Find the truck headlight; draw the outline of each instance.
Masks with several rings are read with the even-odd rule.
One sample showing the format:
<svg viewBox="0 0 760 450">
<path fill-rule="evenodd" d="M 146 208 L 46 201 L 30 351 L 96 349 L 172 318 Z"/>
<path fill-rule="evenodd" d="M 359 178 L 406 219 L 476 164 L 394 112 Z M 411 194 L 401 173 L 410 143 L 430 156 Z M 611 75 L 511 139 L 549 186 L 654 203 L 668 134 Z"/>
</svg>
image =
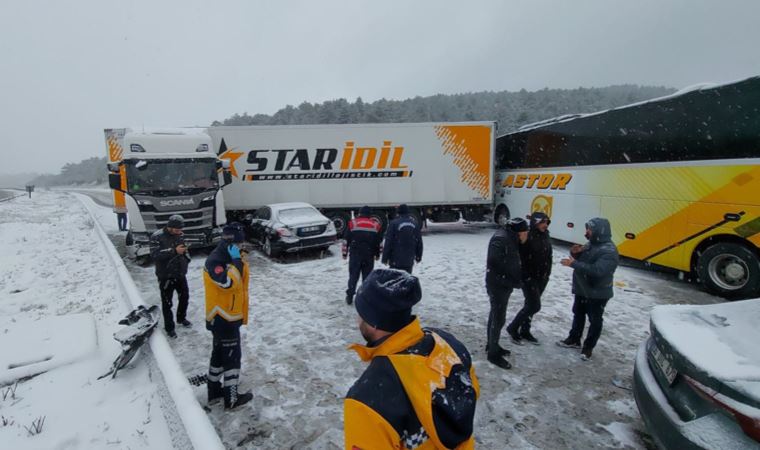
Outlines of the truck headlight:
<svg viewBox="0 0 760 450">
<path fill-rule="evenodd" d="M 150 200 L 144 199 L 139 199 L 135 202 L 139 205 L 152 205 L 152 203 Z"/>
</svg>

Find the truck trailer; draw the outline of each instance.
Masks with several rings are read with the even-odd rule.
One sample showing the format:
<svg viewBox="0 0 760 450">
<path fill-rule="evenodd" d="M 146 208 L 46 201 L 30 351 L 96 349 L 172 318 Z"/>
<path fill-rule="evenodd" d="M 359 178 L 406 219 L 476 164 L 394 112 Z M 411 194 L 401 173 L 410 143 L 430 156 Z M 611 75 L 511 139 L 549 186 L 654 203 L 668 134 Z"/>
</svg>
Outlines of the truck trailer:
<svg viewBox="0 0 760 450">
<path fill-rule="evenodd" d="M 455 122 L 451 123 L 417 123 L 269 126 L 217 126 L 208 128 L 207 132 L 220 159 L 229 161 L 232 182 L 224 188 L 224 203 L 229 220 L 243 220 L 246 215 L 267 204 L 289 202 L 309 202 L 334 221 L 338 233 L 342 232 L 354 212 L 364 205 L 370 206 L 374 217 L 385 227 L 396 206 L 405 202 L 417 219 L 442 222 L 490 220 L 493 198 L 494 122 Z"/>
</svg>

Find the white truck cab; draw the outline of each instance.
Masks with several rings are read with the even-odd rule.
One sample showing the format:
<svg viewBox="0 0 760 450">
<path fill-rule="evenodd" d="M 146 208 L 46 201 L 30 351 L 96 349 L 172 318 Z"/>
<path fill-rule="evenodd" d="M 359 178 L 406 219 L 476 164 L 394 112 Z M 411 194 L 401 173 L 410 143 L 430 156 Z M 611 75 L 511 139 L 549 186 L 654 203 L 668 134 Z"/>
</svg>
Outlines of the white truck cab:
<svg viewBox="0 0 760 450">
<path fill-rule="evenodd" d="M 149 241 L 152 234 L 165 226 L 170 216 L 178 214 L 184 218 L 184 239 L 190 248 L 214 246 L 221 237 L 220 227 L 226 223 L 226 218 L 222 188 L 230 179 L 227 161 L 221 161 L 213 151 L 210 138 L 204 129 L 184 128 L 182 129 L 139 131 L 129 129 L 105 129 L 105 135 L 109 158 L 109 185 L 114 191 L 114 212 L 126 212 L 129 226 L 126 240 L 128 253 L 139 260 L 146 260 L 150 254 Z"/>
</svg>

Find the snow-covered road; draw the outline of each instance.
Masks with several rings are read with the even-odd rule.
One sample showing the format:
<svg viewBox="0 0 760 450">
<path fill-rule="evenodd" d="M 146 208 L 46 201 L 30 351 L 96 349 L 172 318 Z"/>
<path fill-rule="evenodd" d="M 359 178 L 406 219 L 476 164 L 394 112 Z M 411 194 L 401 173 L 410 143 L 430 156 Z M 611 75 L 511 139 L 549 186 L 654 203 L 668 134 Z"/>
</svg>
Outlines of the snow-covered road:
<svg viewBox="0 0 760 450">
<path fill-rule="evenodd" d="M 648 333 L 649 312 L 653 305 L 676 303 L 713 303 L 720 300 L 666 275 L 622 267 L 617 271 L 615 294 L 605 313 L 605 329 L 592 361 L 583 363 L 575 352 L 554 346 L 554 341 L 565 337 L 571 322 L 570 270 L 557 263 L 568 248 L 555 245 L 555 267 L 533 330 L 543 345 L 515 347 L 502 337 L 502 344 L 512 349 L 512 371 L 499 370 L 485 361 L 484 347 L 488 302 L 483 284 L 486 247 L 493 229 L 472 224 L 433 225 L 424 233 L 425 251 L 422 264 L 414 268 L 423 285 L 423 299 L 416 310 L 424 325 L 450 330 L 470 348 L 481 384 L 481 395 L 476 415 L 476 437 L 479 448 L 633 448 L 651 448 L 630 391 L 611 385 L 614 377 L 630 384 L 635 349 Z M 271 449 L 292 448 L 342 448 L 342 398 L 365 367 L 345 346 L 362 340 L 356 328 L 356 313 L 343 302 L 348 267 L 336 247 L 323 258 L 315 254 L 275 262 L 256 252 L 251 257 L 251 322 L 244 330 L 242 384 L 255 393 L 253 403 L 229 414 L 217 406 L 209 414 L 226 445 Z M 108 297 L 116 283 L 99 273 L 96 286 L 88 283 L 103 256 L 95 249 L 85 211 L 67 193 L 46 192 L 0 211 L 3 249 L 0 309 L 4 316 L 56 314 L 90 309 L 104 318 L 99 327 L 110 326 L 122 312 L 118 299 Z M 190 329 L 178 328 L 179 338 L 170 343 L 187 375 L 206 372 L 212 336 L 203 327 L 203 295 L 201 269 L 205 254 L 193 256 L 188 277 L 191 291 L 189 318 L 195 325 Z M 126 263 L 147 303 L 160 303 L 153 268 Z M 116 231 L 116 219 L 108 207 L 96 208 L 97 218 L 123 254 L 123 234 Z M 522 304 L 522 294 L 516 291 L 511 300 L 507 319 L 511 319 Z M 37 290 L 10 294 L 22 283 Z M 196 388 L 197 398 L 205 404 L 205 388 Z M 47 278 L 28 276 L 28 270 L 43 272 Z M 145 366 L 138 364 L 131 373 L 138 378 Z M 102 333 L 101 343 L 110 341 L 109 329 Z M 33 380 L 54 375 L 53 371 Z"/>
<path fill-rule="evenodd" d="M 623 267 L 616 274 L 615 298 L 608 304 L 603 335 L 592 362 L 582 362 L 577 352 L 557 347 L 554 342 L 566 336 L 570 326 L 572 297 L 570 291 L 571 270 L 560 266 L 558 260 L 569 251 L 565 245 L 555 245 L 555 267 L 533 330 L 543 345 L 514 347 L 503 337 L 501 342 L 513 350 L 513 370 L 503 371 L 486 362 L 484 350 L 488 302 L 483 282 L 486 247 L 493 229 L 474 224 L 433 225 L 424 233 L 425 253 L 422 264 L 414 268 L 423 286 L 423 299 L 415 310 L 425 326 L 445 328 L 463 340 L 473 354 L 482 390 L 476 416 L 476 437 L 479 448 L 569 448 L 652 448 L 630 392 L 612 385 L 613 377 L 630 384 L 635 349 L 648 335 L 649 310 L 656 304 L 687 303 L 713 303 L 719 300 L 667 275 Z M 348 268 L 336 245 L 330 254 L 290 258 L 286 261 L 273 261 L 256 252 L 251 257 L 251 323 L 244 330 L 243 387 L 254 391 L 253 404 L 232 414 L 216 408 L 210 414 L 226 445 L 272 449 L 291 448 L 342 448 L 342 398 L 365 367 L 345 346 L 362 340 L 356 328 L 356 313 L 343 300 Z M 187 374 L 203 373 L 207 367 L 211 338 L 203 326 L 203 295 L 201 269 L 205 255 L 200 254 L 193 257 L 188 276 L 191 293 L 189 318 L 196 325 L 190 330 L 179 328 L 179 338 L 171 344 Z M 160 302 L 152 268 L 127 264 L 147 302 Z M 103 207 L 101 218 L 117 246 L 123 250 L 123 234 L 117 234 L 113 214 Z M 522 304 L 522 294 L 516 291 L 511 300 L 507 319 L 511 319 Z M 198 401 L 205 401 L 205 390 L 197 389 Z"/>
</svg>

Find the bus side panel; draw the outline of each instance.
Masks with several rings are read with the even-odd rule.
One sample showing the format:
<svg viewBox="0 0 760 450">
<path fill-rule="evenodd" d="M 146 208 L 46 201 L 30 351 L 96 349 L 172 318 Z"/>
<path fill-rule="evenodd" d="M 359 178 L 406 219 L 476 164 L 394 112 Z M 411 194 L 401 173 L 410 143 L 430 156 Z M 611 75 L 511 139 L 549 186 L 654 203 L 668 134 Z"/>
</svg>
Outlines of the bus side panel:
<svg viewBox="0 0 760 450">
<path fill-rule="evenodd" d="M 665 200 L 611 197 L 603 197 L 602 202 L 602 216 L 610 221 L 614 240 L 621 255 L 640 260 L 644 260 L 648 257 L 669 246 L 673 241 L 673 230 L 678 229 L 683 229 L 686 223 L 685 219 L 674 216 L 676 209 L 676 202 Z M 675 249 L 657 257 L 652 262 L 662 265 L 670 266 L 678 262 L 681 257 L 681 249 Z M 651 227 L 652 222 L 656 223 L 656 229 Z"/>
</svg>

